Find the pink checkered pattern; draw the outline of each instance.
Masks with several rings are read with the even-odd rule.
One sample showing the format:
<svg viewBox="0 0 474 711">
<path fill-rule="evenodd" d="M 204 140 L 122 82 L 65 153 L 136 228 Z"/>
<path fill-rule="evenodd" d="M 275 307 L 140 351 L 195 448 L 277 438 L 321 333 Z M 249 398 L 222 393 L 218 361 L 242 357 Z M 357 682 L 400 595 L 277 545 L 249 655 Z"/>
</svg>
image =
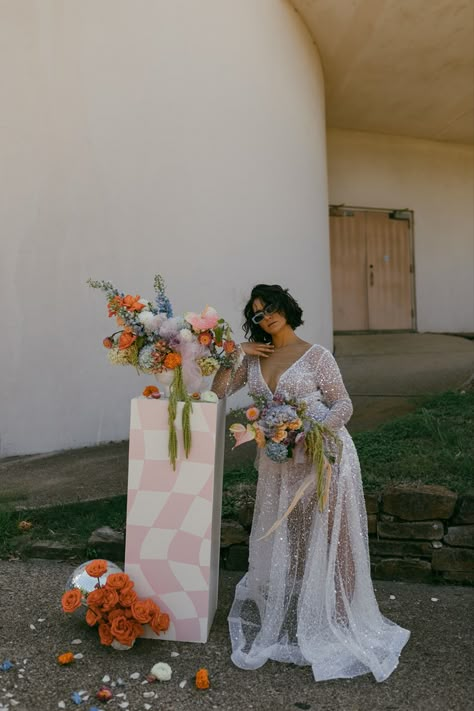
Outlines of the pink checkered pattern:
<svg viewBox="0 0 474 711">
<path fill-rule="evenodd" d="M 125 571 L 133 578 L 138 597 L 152 597 L 171 618 L 170 628 L 159 639 L 200 642 L 206 642 L 217 604 L 222 483 L 224 403 L 194 403 L 191 419 L 192 447 L 188 460 L 184 456 L 181 426 L 182 403 L 178 404 L 176 423 L 178 434 L 178 458 L 174 472 L 168 460 L 168 401 L 134 398 L 131 407 Z M 147 626 L 147 637 L 158 638 Z"/>
</svg>

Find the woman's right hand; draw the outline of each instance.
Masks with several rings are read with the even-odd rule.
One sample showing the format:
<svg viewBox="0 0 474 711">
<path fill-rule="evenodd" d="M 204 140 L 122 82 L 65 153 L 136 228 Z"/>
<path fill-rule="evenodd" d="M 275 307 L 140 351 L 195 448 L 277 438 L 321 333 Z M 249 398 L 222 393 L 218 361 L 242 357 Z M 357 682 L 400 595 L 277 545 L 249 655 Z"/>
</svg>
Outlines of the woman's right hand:
<svg viewBox="0 0 474 711">
<path fill-rule="evenodd" d="M 271 344 L 252 342 L 244 342 L 240 344 L 242 350 L 246 355 L 250 355 L 254 356 L 267 358 L 274 350 L 274 346 Z"/>
</svg>

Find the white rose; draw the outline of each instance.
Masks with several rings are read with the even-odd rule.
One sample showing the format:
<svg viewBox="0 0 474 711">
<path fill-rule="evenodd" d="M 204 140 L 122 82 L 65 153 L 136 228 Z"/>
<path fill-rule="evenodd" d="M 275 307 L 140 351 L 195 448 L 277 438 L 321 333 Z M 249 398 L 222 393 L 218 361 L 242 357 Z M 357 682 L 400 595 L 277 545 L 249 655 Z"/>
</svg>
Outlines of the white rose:
<svg viewBox="0 0 474 711">
<path fill-rule="evenodd" d="M 191 342 L 193 339 L 193 335 L 190 329 L 184 328 L 182 329 L 181 329 L 179 333 L 181 342 Z"/>
<path fill-rule="evenodd" d="M 151 670 L 150 674 L 160 681 L 168 681 L 171 679 L 172 673 L 171 667 L 166 663 L 161 662 L 154 665 Z"/>
<path fill-rule="evenodd" d="M 146 333 L 156 333 L 161 325 L 163 319 L 161 315 L 152 313 L 152 312 L 147 310 L 143 310 L 138 314 L 138 319 L 145 329 Z"/>
</svg>

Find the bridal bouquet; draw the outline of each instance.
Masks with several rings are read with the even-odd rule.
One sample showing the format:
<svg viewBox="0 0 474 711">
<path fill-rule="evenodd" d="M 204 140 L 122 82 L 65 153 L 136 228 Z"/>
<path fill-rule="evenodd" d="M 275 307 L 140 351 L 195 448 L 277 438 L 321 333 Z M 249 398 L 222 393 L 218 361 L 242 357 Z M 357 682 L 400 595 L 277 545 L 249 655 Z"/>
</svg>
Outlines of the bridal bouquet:
<svg viewBox="0 0 474 711">
<path fill-rule="evenodd" d="M 192 409 L 190 394 L 198 390 L 204 377 L 214 374 L 221 365 L 231 367 L 237 355 L 237 351 L 229 324 L 219 316 L 213 307 L 208 306 L 200 313 L 188 312 L 180 316 L 174 316 L 172 306 L 166 294 L 164 279 L 157 274 L 154 281 L 155 297 L 153 302 L 136 295 L 126 294 L 117 290 L 111 282 L 88 279 L 88 285 L 104 292 L 106 297 L 109 317 L 115 319 L 118 329 L 102 341 L 108 352 L 109 361 L 116 365 L 133 365 L 139 373 L 154 374 L 158 381 L 169 387 L 169 450 L 170 460 L 174 468 L 177 455 L 177 437 L 174 421 L 176 416 L 178 400 L 184 402 L 182 417 L 185 453 L 188 457 L 191 445 L 190 416 Z"/>
<path fill-rule="evenodd" d="M 229 428 L 235 440 L 234 448 L 246 442 L 255 440 L 258 447 L 262 449 L 268 458 L 279 463 L 294 458 L 296 462 L 303 461 L 306 455 L 315 466 L 317 499 L 322 512 L 327 505 L 332 469 L 341 453 L 341 444 L 336 434 L 323 424 L 307 416 L 307 404 L 302 401 L 289 401 L 277 396 L 269 400 L 259 397 L 254 397 L 254 405 L 244 410 L 246 423 L 234 423 Z M 290 508 L 294 508 L 295 500 Z"/>
</svg>

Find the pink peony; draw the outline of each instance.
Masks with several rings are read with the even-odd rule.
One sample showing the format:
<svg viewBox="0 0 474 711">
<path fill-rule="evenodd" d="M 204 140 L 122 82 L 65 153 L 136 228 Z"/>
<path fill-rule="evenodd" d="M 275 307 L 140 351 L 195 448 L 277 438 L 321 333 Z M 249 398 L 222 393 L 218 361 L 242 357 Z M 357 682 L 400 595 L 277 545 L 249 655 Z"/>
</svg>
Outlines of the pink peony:
<svg viewBox="0 0 474 711">
<path fill-rule="evenodd" d="M 199 314 L 192 312 L 188 312 L 185 316 L 185 320 L 190 323 L 194 331 L 198 332 L 210 330 L 216 327 L 219 319 L 217 312 L 213 307 L 208 306 Z"/>
</svg>

